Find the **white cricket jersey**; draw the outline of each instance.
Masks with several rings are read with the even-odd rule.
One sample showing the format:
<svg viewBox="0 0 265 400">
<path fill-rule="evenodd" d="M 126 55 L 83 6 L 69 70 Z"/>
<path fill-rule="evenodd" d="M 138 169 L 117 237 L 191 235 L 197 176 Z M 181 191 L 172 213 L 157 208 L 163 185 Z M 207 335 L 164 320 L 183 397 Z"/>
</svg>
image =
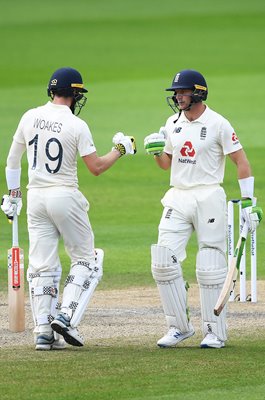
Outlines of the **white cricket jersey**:
<svg viewBox="0 0 265 400">
<path fill-rule="evenodd" d="M 180 189 L 186 189 L 201 185 L 206 185 L 219 184 L 223 182 L 225 166 L 225 155 L 240 150 L 242 147 L 230 123 L 222 116 L 206 106 L 205 112 L 196 120 L 190 122 L 182 111 L 180 118 L 178 120 L 178 114 L 171 116 L 167 121 L 165 127 L 167 131 L 168 135 L 165 148 L 165 152 L 172 155 L 171 174 L 170 185 Z"/>
<path fill-rule="evenodd" d="M 92 136 L 86 123 L 72 113 L 69 107 L 64 105 L 58 105 L 48 102 L 47 104 L 28 111 L 23 115 L 14 136 L 13 140 L 18 143 L 24 145 L 27 151 L 28 165 L 28 177 L 29 179 L 28 188 L 33 188 L 55 186 L 67 186 L 78 187 L 77 168 L 77 153 L 81 156 L 88 155 L 96 151 Z"/>
</svg>

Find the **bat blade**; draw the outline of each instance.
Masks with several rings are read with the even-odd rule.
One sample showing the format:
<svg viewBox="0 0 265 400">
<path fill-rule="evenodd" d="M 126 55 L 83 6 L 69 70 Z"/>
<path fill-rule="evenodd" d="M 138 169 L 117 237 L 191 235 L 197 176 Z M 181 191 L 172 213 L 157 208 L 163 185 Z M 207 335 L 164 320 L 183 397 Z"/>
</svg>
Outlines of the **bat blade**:
<svg viewBox="0 0 265 400">
<path fill-rule="evenodd" d="M 214 315 L 219 316 L 226 304 L 230 296 L 234 289 L 236 283 L 238 272 L 240 267 L 240 263 L 243 252 L 247 234 L 247 230 L 246 226 L 244 226 L 235 249 L 233 258 L 232 258 L 226 278 L 222 289 L 218 299 L 214 308 Z"/>
<path fill-rule="evenodd" d="M 25 330 L 25 316 L 24 283 L 24 254 L 23 249 L 15 246 L 8 250 L 8 308 L 9 330 L 13 332 L 21 332 Z"/>
</svg>

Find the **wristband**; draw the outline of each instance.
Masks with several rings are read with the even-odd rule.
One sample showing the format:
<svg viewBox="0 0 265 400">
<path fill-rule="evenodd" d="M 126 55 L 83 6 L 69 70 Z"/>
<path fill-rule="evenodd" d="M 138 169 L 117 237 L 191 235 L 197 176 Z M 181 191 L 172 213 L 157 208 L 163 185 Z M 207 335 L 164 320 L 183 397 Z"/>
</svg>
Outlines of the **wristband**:
<svg viewBox="0 0 265 400">
<path fill-rule="evenodd" d="M 247 177 L 249 178 L 238 179 L 239 184 L 242 198 L 248 198 L 252 199 L 254 195 L 254 177 Z"/>
<path fill-rule="evenodd" d="M 120 152 L 120 156 L 122 156 L 126 154 L 126 150 L 124 145 L 120 143 L 118 145 L 117 143 L 114 147 L 114 149 L 118 150 Z"/>
<path fill-rule="evenodd" d="M 9 190 L 9 196 L 13 198 L 21 198 L 22 196 L 22 191 L 21 193 L 20 188 L 16 188 L 18 189 L 13 189 Z"/>
<path fill-rule="evenodd" d="M 21 169 L 11 169 L 7 167 L 6 168 L 5 173 L 6 171 L 6 176 L 7 186 L 9 190 L 15 189 L 20 187 L 20 181 Z"/>
</svg>

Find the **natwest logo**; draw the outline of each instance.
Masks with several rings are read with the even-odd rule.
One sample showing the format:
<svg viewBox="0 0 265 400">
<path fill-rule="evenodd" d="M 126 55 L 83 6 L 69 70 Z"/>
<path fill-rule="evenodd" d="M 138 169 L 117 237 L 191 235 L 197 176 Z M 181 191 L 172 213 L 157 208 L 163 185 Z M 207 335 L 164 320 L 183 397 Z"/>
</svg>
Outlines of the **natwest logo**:
<svg viewBox="0 0 265 400">
<path fill-rule="evenodd" d="M 193 147 L 191 142 L 190 141 L 186 141 L 180 151 L 181 155 L 184 157 L 194 157 L 195 153 L 195 151 Z"/>
<path fill-rule="evenodd" d="M 234 142 L 238 142 L 239 141 L 238 137 L 237 137 L 235 132 L 233 132 L 232 135 L 232 141 Z"/>
</svg>

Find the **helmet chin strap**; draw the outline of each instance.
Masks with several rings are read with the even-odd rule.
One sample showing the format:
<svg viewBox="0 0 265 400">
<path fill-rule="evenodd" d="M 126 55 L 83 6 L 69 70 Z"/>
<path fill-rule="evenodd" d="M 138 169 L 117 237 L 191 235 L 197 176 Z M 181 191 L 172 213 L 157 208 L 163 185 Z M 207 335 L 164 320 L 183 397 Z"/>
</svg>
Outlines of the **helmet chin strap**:
<svg viewBox="0 0 265 400">
<path fill-rule="evenodd" d="M 181 110 L 179 109 L 177 99 L 176 102 L 176 107 L 177 107 L 179 111 L 189 111 L 195 103 L 192 97 L 192 95 L 190 95 L 191 99 L 190 103 L 186 108 Z"/>
<path fill-rule="evenodd" d="M 180 109 L 178 105 L 178 102 L 176 98 L 176 95 L 171 96 L 167 97 L 167 100 L 168 104 L 176 114 L 177 110 L 181 112 L 184 111 L 189 111 L 193 106 L 197 102 L 193 99 L 192 95 L 190 95 L 191 99 L 190 104 L 184 109 Z M 171 104 L 171 102 L 172 100 L 174 104 Z"/>
<path fill-rule="evenodd" d="M 72 102 L 70 108 L 73 114 L 75 114 L 76 102 L 74 98 L 73 97 Z"/>
<path fill-rule="evenodd" d="M 191 100 L 190 104 L 184 109 L 182 110 L 185 111 L 190 111 L 193 105 L 195 104 L 193 100 Z"/>
</svg>

